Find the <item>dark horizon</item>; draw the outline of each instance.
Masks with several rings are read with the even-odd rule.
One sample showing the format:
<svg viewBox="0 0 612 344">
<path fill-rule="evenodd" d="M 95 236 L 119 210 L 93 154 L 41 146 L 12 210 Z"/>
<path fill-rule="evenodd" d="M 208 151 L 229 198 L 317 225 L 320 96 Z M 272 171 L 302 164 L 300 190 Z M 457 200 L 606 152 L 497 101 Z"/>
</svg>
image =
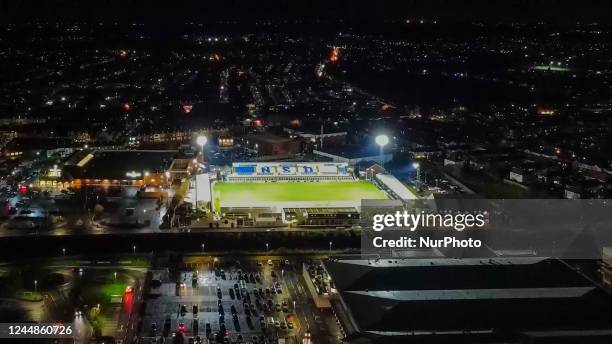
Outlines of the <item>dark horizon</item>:
<svg viewBox="0 0 612 344">
<path fill-rule="evenodd" d="M 198 22 L 213 21 L 249 21 L 265 19 L 276 20 L 331 20 L 366 21 L 401 20 L 407 18 L 426 18 L 442 20 L 471 21 L 530 21 L 569 22 L 584 21 L 591 22 L 608 20 L 612 18 L 609 1 L 599 0 L 576 1 L 568 0 L 513 0 L 503 1 L 469 0 L 454 1 L 450 0 L 387 0 L 377 1 L 355 0 L 325 1 L 320 0 L 302 1 L 269 0 L 257 1 L 234 0 L 213 2 L 189 0 L 178 1 L 162 0 L 103 0 L 85 0 L 81 1 L 59 0 L 44 1 L 21 0 L 3 2 L 0 6 L 0 23 L 16 23 L 34 21 L 163 21 L 172 22 L 189 20 Z"/>
</svg>

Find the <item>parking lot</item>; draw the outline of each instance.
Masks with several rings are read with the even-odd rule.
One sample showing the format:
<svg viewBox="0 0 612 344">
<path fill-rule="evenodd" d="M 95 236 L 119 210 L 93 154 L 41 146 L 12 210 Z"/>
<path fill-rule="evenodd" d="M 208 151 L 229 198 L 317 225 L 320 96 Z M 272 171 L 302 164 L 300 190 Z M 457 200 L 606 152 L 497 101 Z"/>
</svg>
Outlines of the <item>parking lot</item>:
<svg viewBox="0 0 612 344">
<path fill-rule="evenodd" d="M 327 325 L 335 325 L 329 314 L 316 309 L 301 279 L 301 262 L 281 257 L 262 257 L 216 258 L 205 256 L 191 259 L 190 268 L 184 271 L 171 272 L 166 270 L 155 270 L 153 276 L 153 286 L 142 321 L 141 336 L 145 343 L 158 342 L 197 342 L 197 335 L 203 344 L 207 338 L 211 342 L 240 343 L 276 343 L 279 338 L 286 338 L 288 343 L 300 343 L 305 336 L 321 334 L 327 337 L 323 342 L 330 342 L 330 332 Z"/>
</svg>

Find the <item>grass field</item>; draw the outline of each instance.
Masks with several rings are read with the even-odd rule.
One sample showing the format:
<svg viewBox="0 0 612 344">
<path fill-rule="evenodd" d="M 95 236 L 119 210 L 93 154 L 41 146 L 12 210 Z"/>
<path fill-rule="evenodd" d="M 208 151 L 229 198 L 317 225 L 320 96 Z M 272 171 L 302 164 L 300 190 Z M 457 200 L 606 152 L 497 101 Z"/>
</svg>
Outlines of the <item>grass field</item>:
<svg viewBox="0 0 612 344">
<path fill-rule="evenodd" d="M 213 195 L 216 205 L 224 206 L 231 203 L 248 201 L 255 202 L 310 202 L 333 201 L 358 201 L 364 199 L 387 199 L 386 195 L 374 185 L 366 181 L 357 181 L 355 182 L 286 182 L 262 183 L 252 182 L 230 183 L 216 183 L 213 190 Z"/>
</svg>

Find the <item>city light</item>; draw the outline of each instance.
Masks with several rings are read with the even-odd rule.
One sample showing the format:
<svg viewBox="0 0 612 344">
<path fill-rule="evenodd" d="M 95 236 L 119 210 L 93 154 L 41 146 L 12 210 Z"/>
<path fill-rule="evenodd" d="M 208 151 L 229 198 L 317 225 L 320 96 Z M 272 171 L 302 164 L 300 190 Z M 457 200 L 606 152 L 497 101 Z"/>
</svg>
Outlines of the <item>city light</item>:
<svg viewBox="0 0 612 344">
<path fill-rule="evenodd" d="M 480 1 L 440 1 L 450 6 L 346 1 L 339 4 L 285 1 L 279 10 L 270 6 L 227 6 L 218 1 L 173 8 L 167 4 L 112 0 L 70 9 L 71 0 L 56 6 L 31 6 L 6 14 L 0 41 L 10 43 L 8 53 L 0 53 L 0 60 L 9 72 L 0 83 L 0 231 L 2 296 L 13 300 L 0 306 L 6 323 L 28 324 L 27 328 L 67 322 L 75 331 L 52 341 L 72 337 L 74 342 L 158 342 L 205 343 L 478 342 L 588 341 L 612 336 L 612 234 L 611 228 L 612 170 L 612 72 L 610 40 L 612 1 L 586 1 L 577 6 L 558 1 L 496 1 L 494 6 L 479 6 Z M 171 16 L 167 31 L 156 24 Z"/>
<path fill-rule="evenodd" d="M 128 171 L 130 172 L 126 172 L 126 176 L 132 178 L 137 178 L 142 176 L 143 175 L 139 172 L 133 171 Z"/>
<path fill-rule="evenodd" d="M 333 47 L 330 54 L 329 59 L 330 62 L 333 63 L 337 62 L 339 58 L 340 52 L 340 48 L 338 47 Z"/>
</svg>

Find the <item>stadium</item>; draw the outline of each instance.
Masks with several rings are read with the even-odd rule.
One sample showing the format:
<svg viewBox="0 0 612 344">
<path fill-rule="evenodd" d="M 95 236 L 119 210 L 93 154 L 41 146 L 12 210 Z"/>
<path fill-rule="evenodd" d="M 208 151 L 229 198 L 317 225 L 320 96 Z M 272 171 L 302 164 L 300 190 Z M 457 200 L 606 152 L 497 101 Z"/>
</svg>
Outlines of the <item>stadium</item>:
<svg viewBox="0 0 612 344">
<path fill-rule="evenodd" d="M 398 190 L 393 191 L 385 186 L 385 182 L 390 178 L 395 181 L 394 189 L 400 187 L 399 193 L 411 198 L 415 198 L 398 180 L 388 174 L 371 182 L 357 179 L 346 163 L 317 163 L 303 162 L 279 163 L 235 163 L 222 179 L 213 182 L 207 195 L 211 202 L 211 209 L 223 217 L 237 219 L 238 226 L 261 225 L 283 225 L 289 223 L 317 226 L 348 226 L 358 224 L 362 199 L 382 199 L 397 198 Z"/>
</svg>

